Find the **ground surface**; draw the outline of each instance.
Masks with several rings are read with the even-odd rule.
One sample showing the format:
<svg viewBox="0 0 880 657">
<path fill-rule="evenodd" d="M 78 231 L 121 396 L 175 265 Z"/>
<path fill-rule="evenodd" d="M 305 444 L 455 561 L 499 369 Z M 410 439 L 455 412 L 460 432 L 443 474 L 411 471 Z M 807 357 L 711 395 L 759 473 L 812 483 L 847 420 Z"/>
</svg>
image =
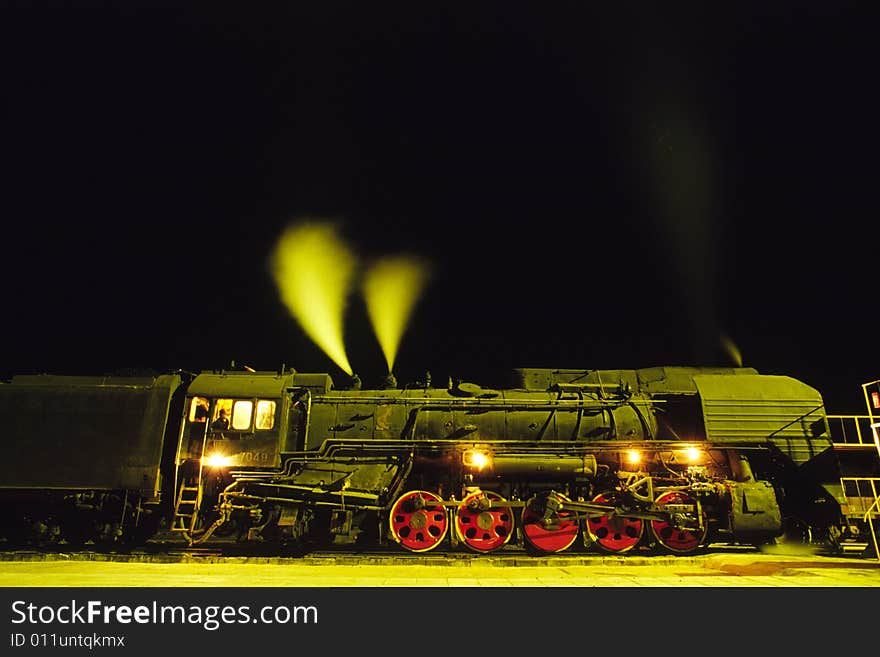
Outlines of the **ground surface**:
<svg viewBox="0 0 880 657">
<path fill-rule="evenodd" d="M 0 587 L 437 587 L 880 587 L 880 562 L 876 559 L 825 556 L 803 551 L 769 549 L 762 552 L 729 550 L 688 557 L 650 556 L 555 555 L 541 558 L 521 555 L 417 555 L 394 553 L 371 555 L 347 555 L 319 553 L 300 558 L 141 553 L 118 555 L 95 553 L 48 554 L 34 553 L 0 553 Z"/>
</svg>

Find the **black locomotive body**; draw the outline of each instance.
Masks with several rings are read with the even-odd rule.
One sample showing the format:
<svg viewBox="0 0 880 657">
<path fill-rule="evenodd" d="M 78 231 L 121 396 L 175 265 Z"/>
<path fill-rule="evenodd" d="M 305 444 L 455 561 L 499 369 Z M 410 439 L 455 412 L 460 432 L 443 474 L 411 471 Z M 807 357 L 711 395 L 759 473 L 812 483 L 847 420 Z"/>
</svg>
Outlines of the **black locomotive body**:
<svg viewBox="0 0 880 657">
<path fill-rule="evenodd" d="M 398 545 L 411 552 L 454 548 L 487 554 L 515 544 L 537 553 L 555 553 L 575 546 L 621 554 L 648 547 L 685 555 L 717 542 L 759 544 L 793 533 L 834 544 L 845 529 L 840 473 L 820 393 L 791 377 L 759 374 L 754 369 L 661 367 L 637 370 L 518 370 L 510 387 L 489 390 L 470 383 L 338 390 L 327 373 L 225 371 L 189 376 L 176 374 L 143 379 L 28 376 L 0 385 L 0 419 L 8 456 L 0 467 L 4 539 L 11 545 L 26 541 L 141 541 L 151 537 L 176 538 L 192 544 L 247 540 L 277 546 L 353 542 Z"/>
<path fill-rule="evenodd" d="M 174 447 L 176 436 L 172 400 L 183 384 L 179 375 L 152 377 L 86 377 L 37 375 L 14 377 L 10 384 L 0 384 L 0 429 L 5 456 L 0 465 L 0 534 L 11 544 L 32 540 L 45 544 L 61 540 L 76 544 L 95 540 L 111 544 L 122 537 L 143 539 L 151 534 L 149 509 L 162 507 L 163 483 L 173 476 Z"/>
</svg>

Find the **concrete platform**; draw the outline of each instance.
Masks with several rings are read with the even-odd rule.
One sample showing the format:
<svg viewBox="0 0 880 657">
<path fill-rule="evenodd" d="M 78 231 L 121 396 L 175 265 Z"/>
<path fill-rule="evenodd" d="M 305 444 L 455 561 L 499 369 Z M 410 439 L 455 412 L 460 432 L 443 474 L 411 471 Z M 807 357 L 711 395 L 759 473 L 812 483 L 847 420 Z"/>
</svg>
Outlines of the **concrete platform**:
<svg viewBox="0 0 880 657">
<path fill-rule="evenodd" d="M 817 554 L 767 551 L 742 553 L 733 551 L 686 557 L 652 556 L 555 555 L 546 557 L 471 555 L 426 556 L 402 554 L 354 555 L 323 554 L 304 557 L 237 557 L 210 555 L 94 554 L 0 555 L 0 587 L 305 587 L 312 588 L 369 587 L 803 587 L 880 587 L 880 563 L 875 559 L 821 556 Z"/>
</svg>

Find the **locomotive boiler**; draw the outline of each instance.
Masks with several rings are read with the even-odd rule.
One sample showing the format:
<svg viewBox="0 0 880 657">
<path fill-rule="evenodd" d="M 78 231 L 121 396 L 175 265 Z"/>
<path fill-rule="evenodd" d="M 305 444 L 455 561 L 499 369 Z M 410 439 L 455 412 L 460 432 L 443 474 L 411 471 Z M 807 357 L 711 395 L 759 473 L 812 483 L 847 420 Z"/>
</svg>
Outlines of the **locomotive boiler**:
<svg viewBox="0 0 880 657">
<path fill-rule="evenodd" d="M 0 411 L 8 457 L 2 465 L 3 533 L 10 544 L 20 540 L 137 542 L 156 537 L 181 539 L 190 545 L 232 540 L 281 547 L 328 544 L 396 545 L 410 553 L 453 548 L 488 554 L 514 545 L 542 555 L 577 548 L 620 554 L 643 548 L 687 555 L 715 542 L 761 544 L 792 533 L 834 543 L 842 531 L 840 474 L 821 395 L 809 385 L 787 376 L 763 375 L 750 368 L 659 367 L 631 370 L 517 369 L 508 386 L 492 390 L 459 380 L 435 387 L 428 377 L 419 384 L 337 388 L 329 375 L 304 373 L 282 367 L 275 372 L 221 371 L 191 375 L 180 373 L 145 378 L 115 377 L 18 376 L 0 387 Z"/>
</svg>

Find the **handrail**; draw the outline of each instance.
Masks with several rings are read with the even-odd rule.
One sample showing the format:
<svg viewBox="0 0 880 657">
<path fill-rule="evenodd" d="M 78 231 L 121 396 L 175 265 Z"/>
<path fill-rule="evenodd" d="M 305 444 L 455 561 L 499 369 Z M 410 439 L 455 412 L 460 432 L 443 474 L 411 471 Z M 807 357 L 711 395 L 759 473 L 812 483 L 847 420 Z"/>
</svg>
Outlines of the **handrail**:
<svg viewBox="0 0 880 657">
<path fill-rule="evenodd" d="M 867 523 L 870 528 L 871 532 L 874 549 L 876 557 L 880 562 L 880 547 L 878 547 L 878 541 L 874 523 L 870 517 L 873 513 L 876 516 L 880 515 L 880 498 L 875 498 L 874 502 L 863 517 L 863 521 Z"/>
<path fill-rule="evenodd" d="M 869 447 L 874 445 L 873 431 L 871 429 L 871 416 L 862 414 L 853 414 L 849 415 L 826 415 L 833 444 L 840 446 L 851 446 L 856 445 Z"/>
</svg>

